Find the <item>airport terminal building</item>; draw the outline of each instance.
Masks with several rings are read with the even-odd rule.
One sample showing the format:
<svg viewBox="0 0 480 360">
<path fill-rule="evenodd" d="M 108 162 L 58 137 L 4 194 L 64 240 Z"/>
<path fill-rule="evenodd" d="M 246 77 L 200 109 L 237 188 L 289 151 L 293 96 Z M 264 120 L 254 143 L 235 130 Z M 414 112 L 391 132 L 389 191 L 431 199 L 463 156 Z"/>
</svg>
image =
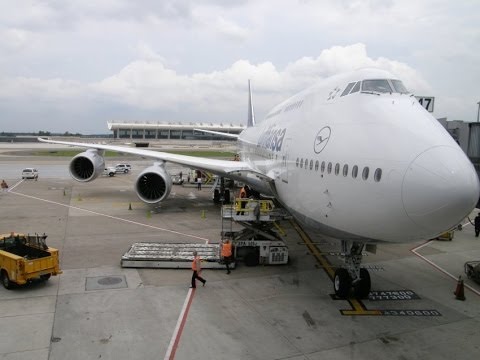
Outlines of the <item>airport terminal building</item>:
<svg viewBox="0 0 480 360">
<path fill-rule="evenodd" d="M 107 125 L 109 130 L 113 132 L 113 139 L 140 139 L 149 140 L 168 139 L 191 140 L 234 140 L 230 138 L 219 135 L 205 133 L 198 131 L 194 129 L 198 129 L 235 134 L 239 134 L 245 129 L 245 125 L 224 124 L 204 123 L 183 123 L 179 122 L 175 123 L 171 122 L 166 123 L 158 122 L 108 122 Z"/>
</svg>

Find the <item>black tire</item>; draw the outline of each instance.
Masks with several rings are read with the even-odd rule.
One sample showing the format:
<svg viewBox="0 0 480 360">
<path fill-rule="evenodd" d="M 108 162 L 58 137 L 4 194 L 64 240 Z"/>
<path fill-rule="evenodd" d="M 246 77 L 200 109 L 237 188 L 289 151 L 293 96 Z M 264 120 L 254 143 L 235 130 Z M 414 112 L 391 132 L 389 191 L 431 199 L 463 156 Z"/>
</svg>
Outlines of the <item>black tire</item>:
<svg viewBox="0 0 480 360">
<path fill-rule="evenodd" d="M 351 288 L 351 278 L 347 270 L 343 268 L 338 268 L 335 272 L 333 284 L 335 293 L 337 297 L 341 298 L 345 298 L 349 295 Z"/>
<path fill-rule="evenodd" d="M 214 190 L 213 201 L 216 205 L 217 204 L 220 202 L 220 193 L 218 189 L 216 189 Z"/>
<path fill-rule="evenodd" d="M 115 174 L 113 172 L 108 174 L 110 175 L 108 176 L 113 177 Z"/>
<path fill-rule="evenodd" d="M 130 171 L 127 169 L 125 169 L 124 172 L 126 174 Z"/>
<path fill-rule="evenodd" d="M 259 263 L 259 256 L 255 250 L 251 250 L 253 251 L 250 251 L 245 255 L 244 260 L 245 265 L 250 267 L 255 266 L 257 266 Z"/>
<path fill-rule="evenodd" d="M 1 281 L 3 286 L 7 289 L 12 289 L 13 285 L 13 284 L 9 279 L 7 272 L 4 270 L 2 270 L 1 275 Z"/>
<path fill-rule="evenodd" d="M 359 281 L 355 283 L 354 289 L 355 297 L 360 299 L 364 299 L 368 298 L 371 288 L 371 281 L 369 273 L 367 269 L 361 268 L 360 271 L 360 279 Z"/>
<path fill-rule="evenodd" d="M 45 275 L 40 275 L 41 280 L 46 281 L 48 281 L 50 279 L 51 275 L 52 274 L 43 274 Z"/>
<path fill-rule="evenodd" d="M 229 189 L 225 189 L 224 192 L 224 203 L 226 204 L 230 204 L 230 191 Z"/>
</svg>

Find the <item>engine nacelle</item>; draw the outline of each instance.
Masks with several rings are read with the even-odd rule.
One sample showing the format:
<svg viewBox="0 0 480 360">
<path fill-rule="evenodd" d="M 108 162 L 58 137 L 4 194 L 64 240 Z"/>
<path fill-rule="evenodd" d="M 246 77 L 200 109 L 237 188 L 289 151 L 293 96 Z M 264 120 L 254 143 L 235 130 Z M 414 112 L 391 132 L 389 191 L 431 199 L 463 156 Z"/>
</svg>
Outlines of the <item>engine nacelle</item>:
<svg viewBox="0 0 480 360">
<path fill-rule="evenodd" d="M 88 182 L 93 180 L 103 173 L 105 166 L 105 162 L 103 156 L 103 151 L 100 155 L 98 150 L 94 149 L 88 149 L 88 150 L 79 154 L 74 157 L 70 163 L 69 170 L 72 177 L 76 180 L 80 182 Z"/>
<path fill-rule="evenodd" d="M 151 204 L 157 203 L 165 199 L 170 193 L 172 186 L 171 176 L 167 172 L 164 167 L 163 163 L 155 163 L 154 165 L 142 171 L 138 177 L 135 184 L 135 189 L 138 197 L 144 202 Z"/>
</svg>

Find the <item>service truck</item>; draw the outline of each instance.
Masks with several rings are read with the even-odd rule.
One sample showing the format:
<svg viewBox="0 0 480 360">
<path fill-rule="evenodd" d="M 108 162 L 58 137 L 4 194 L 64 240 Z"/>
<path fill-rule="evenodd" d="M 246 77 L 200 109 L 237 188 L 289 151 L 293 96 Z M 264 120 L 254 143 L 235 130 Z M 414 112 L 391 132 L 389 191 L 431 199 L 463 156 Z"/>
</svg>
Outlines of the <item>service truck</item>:
<svg viewBox="0 0 480 360">
<path fill-rule="evenodd" d="M 15 284 L 22 285 L 33 280 L 38 278 L 47 281 L 53 275 L 57 275 L 62 273 L 59 266 L 59 253 L 57 249 L 46 246 L 47 235 L 28 235 L 11 232 L 13 233 L 0 235 L 0 276 L 3 286 L 7 289 L 11 289 Z"/>
</svg>

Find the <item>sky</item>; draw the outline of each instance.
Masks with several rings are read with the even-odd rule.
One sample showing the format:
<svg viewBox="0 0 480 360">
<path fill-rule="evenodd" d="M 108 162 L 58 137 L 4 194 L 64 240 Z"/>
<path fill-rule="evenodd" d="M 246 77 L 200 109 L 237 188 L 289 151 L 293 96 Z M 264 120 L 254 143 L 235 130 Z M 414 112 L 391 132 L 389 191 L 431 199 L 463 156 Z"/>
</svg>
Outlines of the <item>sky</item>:
<svg viewBox="0 0 480 360">
<path fill-rule="evenodd" d="M 364 67 L 376 67 L 387 70 L 398 76 L 415 95 L 435 96 L 435 116 L 453 120 L 476 121 L 480 94 L 480 0 L 175 0 L 52 0 L 46 1 L 0 0 L 0 132 L 19 132 L 42 131 L 90 134 L 108 133 L 107 122 L 201 122 L 245 124 L 247 116 L 247 81 L 251 78 L 256 118 L 261 118 L 279 102 L 328 76 Z"/>
</svg>

